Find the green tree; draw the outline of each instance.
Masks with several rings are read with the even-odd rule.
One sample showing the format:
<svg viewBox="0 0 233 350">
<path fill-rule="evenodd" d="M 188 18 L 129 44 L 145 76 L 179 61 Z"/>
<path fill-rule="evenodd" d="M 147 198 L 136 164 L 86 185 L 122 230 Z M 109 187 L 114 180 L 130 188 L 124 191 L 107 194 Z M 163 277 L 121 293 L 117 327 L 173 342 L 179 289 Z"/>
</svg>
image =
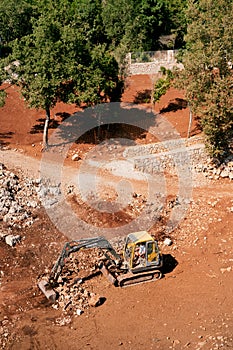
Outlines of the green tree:
<svg viewBox="0 0 233 350">
<path fill-rule="evenodd" d="M 171 48 L 180 48 L 185 45 L 184 40 L 184 36 L 186 33 L 186 26 L 187 28 L 186 17 L 185 13 L 187 6 L 187 0 L 165 0 L 165 5 L 167 9 L 167 20 L 165 21 L 166 31 L 165 29 L 165 34 L 172 34 L 174 37 L 173 47 Z"/>
<path fill-rule="evenodd" d="M 166 94 L 167 91 L 170 87 L 174 76 L 171 70 L 164 68 L 166 67 L 161 67 L 160 70 L 163 76 L 162 78 L 159 78 L 156 82 L 154 86 L 153 93 L 153 103 L 156 102 L 158 102 L 163 95 Z"/>
<path fill-rule="evenodd" d="M 0 107 L 3 107 L 5 104 L 6 94 L 5 90 L 0 90 Z"/>
<path fill-rule="evenodd" d="M 28 34 L 32 31 L 31 19 L 37 14 L 36 7 L 31 4 L 30 1 L 24 0 L 20 0 L 16 1 L 12 0 L 1 0 L 0 3 L 0 66 L 2 66 L 5 58 L 11 53 L 11 42 L 17 38 L 19 39 Z M 0 105 L 3 106 L 5 102 L 7 95 L 6 91 L 2 90 L 0 92 Z M 4 66 L 0 71 L 0 85 L 4 78 Z"/>
<path fill-rule="evenodd" d="M 24 0 L 1 0 L 0 5 L 0 57 L 4 56 L 9 53 L 10 49 L 8 45 L 11 41 L 17 38 L 19 39 L 24 36 L 30 33 L 32 29 L 31 18 L 36 15 L 36 8 L 26 1 Z"/>
<path fill-rule="evenodd" d="M 80 23 L 70 10 L 69 1 L 63 0 L 47 1 L 46 6 L 43 10 L 40 17 L 34 21 L 32 34 L 25 36 L 19 40 L 14 40 L 13 53 L 8 59 L 8 64 L 14 60 L 20 63 L 16 65 L 11 64 L 10 77 L 12 82 L 20 86 L 22 95 L 31 107 L 41 108 L 45 110 L 46 116 L 43 139 L 45 149 L 48 144 L 48 128 L 50 120 L 50 111 L 57 101 L 72 102 L 79 104 L 83 102 L 90 104 L 98 103 L 104 99 L 112 97 L 118 84 L 118 66 L 112 56 L 106 51 L 106 47 L 100 44 L 94 45 L 87 39 L 87 30 L 84 26 L 80 26 Z"/>
<path fill-rule="evenodd" d="M 107 0 L 103 5 L 102 13 L 104 28 L 108 39 L 113 48 L 119 52 L 120 50 L 124 52 L 139 50 L 153 50 L 157 48 L 160 35 L 166 31 L 166 25 L 168 14 L 166 4 L 164 0 L 159 0 L 155 1 L 151 0 L 118 0 L 117 2 L 113 0 Z"/>
<path fill-rule="evenodd" d="M 232 40 L 233 34 L 233 4 L 231 0 L 199 0 L 201 1 L 190 0 L 187 12 L 188 25 L 186 39 L 186 51 L 183 58 L 184 70 L 180 77 L 183 87 L 186 87 L 186 92 L 187 98 L 192 109 L 196 116 L 200 118 L 201 124 L 207 140 L 207 146 L 212 156 L 220 159 L 230 152 L 230 146 L 233 135 L 233 90 L 232 71 L 230 63 L 233 56 L 233 44 Z"/>
<path fill-rule="evenodd" d="M 90 42 L 95 45 L 100 44 L 107 44 L 107 39 L 105 33 L 103 29 L 102 12 L 102 0 L 73 0 L 70 9 L 70 18 L 69 20 L 74 22 L 77 27 L 79 25 L 83 27 L 86 34 L 86 39 Z"/>
</svg>

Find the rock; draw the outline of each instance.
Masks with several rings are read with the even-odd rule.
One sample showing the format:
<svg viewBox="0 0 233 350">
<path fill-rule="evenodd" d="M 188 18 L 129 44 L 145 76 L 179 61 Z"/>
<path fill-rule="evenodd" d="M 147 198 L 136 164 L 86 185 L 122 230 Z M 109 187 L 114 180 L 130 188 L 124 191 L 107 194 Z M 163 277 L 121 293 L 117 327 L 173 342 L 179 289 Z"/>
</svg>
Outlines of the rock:
<svg viewBox="0 0 233 350">
<path fill-rule="evenodd" d="M 100 305 L 101 298 L 100 297 L 100 296 L 93 293 L 91 293 L 90 300 L 89 298 L 88 302 L 91 307 L 96 307 Z"/>
<path fill-rule="evenodd" d="M 173 245 L 172 244 L 172 240 L 169 238 L 165 238 L 164 243 L 163 241 L 164 245 L 169 246 Z"/>
<path fill-rule="evenodd" d="M 65 326 L 70 324 L 72 320 L 71 321 L 71 317 L 68 316 L 63 318 L 59 318 L 56 320 L 56 324 L 60 326 Z"/>
<path fill-rule="evenodd" d="M 77 309 L 76 312 L 76 313 L 79 317 L 83 312 L 81 309 Z"/>
<path fill-rule="evenodd" d="M 177 339 L 173 341 L 173 347 L 175 347 L 180 344 L 180 341 Z"/>
<path fill-rule="evenodd" d="M 73 160 L 71 161 L 77 161 L 81 159 L 79 155 L 77 153 L 73 155 L 71 159 Z"/>
<path fill-rule="evenodd" d="M 10 246 L 12 247 L 21 240 L 21 236 L 19 235 L 13 236 L 15 235 L 7 235 L 5 238 L 5 242 Z"/>
<path fill-rule="evenodd" d="M 229 177 L 229 171 L 226 167 L 220 174 L 220 175 L 222 178 L 226 178 Z"/>
<path fill-rule="evenodd" d="M 187 342 L 184 346 L 184 347 L 188 347 L 191 343 L 192 342 Z"/>
<path fill-rule="evenodd" d="M 5 167 L 2 167 L 0 174 L 0 210 L 1 212 L 0 219 L 7 224 L 8 227 L 18 227 L 16 228 L 26 227 L 28 224 L 28 219 L 33 216 L 32 212 L 29 208 L 28 203 L 29 198 L 32 203 L 34 208 L 38 207 L 39 205 L 36 188 L 37 188 L 36 183 L 33 181 L 23 177 L 19 177 L 12 172 L 8 171 Z"/>
<path fill-rule="evenodd" d="M 222 268 L 220 269 L 221 273 L 229 272 L 233 269 L 230 267 L 226 267 L 228 268 Z"/>
</svg>

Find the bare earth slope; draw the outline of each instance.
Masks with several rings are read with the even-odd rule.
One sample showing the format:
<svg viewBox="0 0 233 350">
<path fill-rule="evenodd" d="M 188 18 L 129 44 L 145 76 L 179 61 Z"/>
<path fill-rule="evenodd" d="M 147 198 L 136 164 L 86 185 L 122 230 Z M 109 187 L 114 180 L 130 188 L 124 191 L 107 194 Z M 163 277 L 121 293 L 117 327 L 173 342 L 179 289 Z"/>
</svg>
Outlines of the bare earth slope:
<svg viewBox="0 0 233 350">
<path fill-rule="evenodd" d="M 105 302 L 99 307 L 86 309 L 82 315 L 69 316 L 53 308 L 37 288 L 37 278 L 45 272 L 46 268 L 50 269 L 67 238 L 62 235 L 52 223 L 43 209 L 38 209 L 35 214 L 38 218 L 32 226 L 23 230 L 13 230 L 13 233 L 22 235 L 22 240 L 14 247 L 8 246 L 4 240 L 0 240 L 0 344 L 2 349 L 81 349 L 91 349 L 95 350 L 110 349 L 140 350 L 157 349 L 163 350 L 172 349 L 233 349 L 233 313 L 232 309 L 233 299 L 233 214 L 232 181 L 223 179 L 215 182 L 202 181 L 194 188 L 189 209 L 186 217 L 172 234 L 173 245 L 167 247 L 160 241 L 160 247 L 165 257 L 172 256 L 178 265 L 168 266 L 163 279 L 156 282 L 148 283 L 121 289 L 113 287 L 103 276 L 98 276 L 87 282 L 89 289 L 105 298 Z M 0 130 L 3 149 L 0 153 L 0 161 L 20 175 L 22 170 L 28 175 L 38 176 L 41 132 L 34 134 L 29 133 L 39 118 L 36 111 L 29 111 L 23 108 L 13 87 L 9 87 L 12 93 L 5 107 L 1 109 Z M 124 101 L 133 101 L 140 91 L 151 88 L 149 78 L 145 76 L 132 78 L 123 97 Z M 187 134 L 188 109 L 178 109 L 164 113 L 178 128 L 183 137 Z M 165 109 L 176 98 L 183 99 L 180 93 L 172 91 L 154 108 Z M 138 193 L 143 193 L 144 187 L 131 178 L 130 183 L 135 185 Z M 6 150 L 6 144 L 23 152 Z M 5 224 L 1 222 L 2 233 L 6 230 Z M 77 145 L 83 151 L 88 145 Z M 55 112 L 74 112 L 62 109 Z"/>
</svg>

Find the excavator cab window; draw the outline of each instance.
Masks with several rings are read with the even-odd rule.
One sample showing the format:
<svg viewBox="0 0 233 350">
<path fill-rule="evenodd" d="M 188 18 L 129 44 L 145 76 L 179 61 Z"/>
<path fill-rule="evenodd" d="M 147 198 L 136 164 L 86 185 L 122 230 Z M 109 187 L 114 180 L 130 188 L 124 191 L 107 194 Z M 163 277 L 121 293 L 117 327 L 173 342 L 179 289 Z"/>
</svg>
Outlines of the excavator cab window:
<svg viewBox="0 0 233 350">
<path fill-rule="evenodd" d="M 157 242 L 152 241 L 151 242 L 147 242 L 146 246 L 147 258 L 148 263 L 152 263 L 157 261 L 158 257 L 158 247 L 156 243 Z"/>
<path fill-rule="evenodd" d="M 139 266 L 146 266 L 146 243 L 142 242 L 144 243 L 139 243 L 135 245 L 134 254 L 133 263 L 133 267 Z"/>
<path fill-rule="evenodd" d="M 127 247 L 125 250 L 125 259 L 126 261 L 130 261 L 130 260 L 132 253 L 132 247 Z"/>
</svg>

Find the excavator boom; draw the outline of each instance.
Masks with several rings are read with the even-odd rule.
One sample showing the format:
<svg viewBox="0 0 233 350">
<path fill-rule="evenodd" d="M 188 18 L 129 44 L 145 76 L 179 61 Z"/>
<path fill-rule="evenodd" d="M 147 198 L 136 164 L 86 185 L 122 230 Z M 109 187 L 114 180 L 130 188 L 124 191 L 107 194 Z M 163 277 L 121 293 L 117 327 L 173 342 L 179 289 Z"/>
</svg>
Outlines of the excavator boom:
<svg viewBox="0 0 233 350">
<path fill-rule="evenodd" d="M 81 249 L 97 248 L 101 249 L 107 259 L 110 261 L 114 258 L 113 263 L 117 266 L 121 261 L 121 256 L 116 252 L 112 246 L 109 241 L 107 241 L 104 237 L 100 236 L 98 237 L 81 239 L 79 240 L 75 240 L 70 242 L 66 242 L 63 247 L 62 251 L 54 265 L 50 274 L 48 281 L 42 279 L 38 284 L 40 289 L 48 299 L 54 302 L 56 298 L 56 294 L 53 290 L 54 285 L 55 286 L 65 264 L 65 261 L 72 253 L 77 252 Z M 110 253 L 112 257 L 110 257 L 108 253 Z"/>
</svg>

